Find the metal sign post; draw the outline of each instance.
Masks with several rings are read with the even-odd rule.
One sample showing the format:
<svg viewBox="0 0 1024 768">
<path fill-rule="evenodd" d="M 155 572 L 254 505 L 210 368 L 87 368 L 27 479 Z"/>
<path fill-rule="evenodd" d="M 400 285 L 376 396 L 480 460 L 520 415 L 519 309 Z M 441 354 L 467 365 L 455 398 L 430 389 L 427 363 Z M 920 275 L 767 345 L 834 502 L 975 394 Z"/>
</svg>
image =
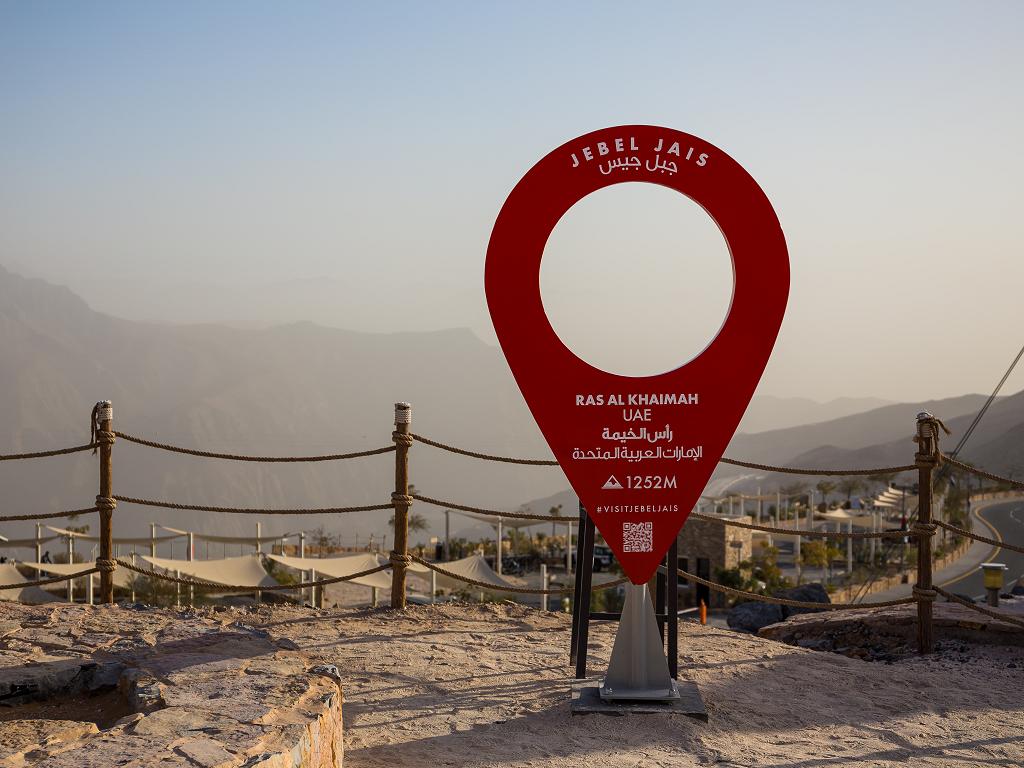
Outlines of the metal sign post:
<svg viewBox="0 0 1024 768">
<path fill-rule="evenodd" d="M 599 688 L 600 698 L 605 701 L 649 701 L 672 702 L 680 698 L 670 673 L 647 584 L 640 585 L 628 584 L 626 588 L 625 601 L 607 672 Z"/>
</svg>

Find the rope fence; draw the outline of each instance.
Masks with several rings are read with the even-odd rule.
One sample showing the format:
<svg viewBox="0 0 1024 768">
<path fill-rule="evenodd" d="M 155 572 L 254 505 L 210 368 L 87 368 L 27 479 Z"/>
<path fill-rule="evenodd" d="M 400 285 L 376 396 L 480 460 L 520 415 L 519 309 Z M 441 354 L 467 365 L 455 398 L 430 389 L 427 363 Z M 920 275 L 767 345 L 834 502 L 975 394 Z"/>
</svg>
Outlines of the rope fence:
<svg viewBox="0 0 1024 768">
<path fill-rule="evenodd" d="M 98 511 L 98 506 L 88 507 L 88 508 L 47 513 L 31 513 L 25 514 L 0 516 L 0 522 L 21 521 L 73 517 Z"/>
<path fill-rule="evenodd" d="M 877 475 L 915 470 L 917 465 L 910 465 L 876 468 L 837 469 L 795 468 L 748 462 L 722 457 L 719 462 L 740 467 L 765 471 L 801 475 L 839 476 L 854 475 Z M 456 454 L 489 461 L 537 466 L 558 466 L 558 462 L 554 460 L 531 459 L 493 455 L 460 448 L 424 437 L 415 433 L 410 434 L 415 441 Z"/>
<path fill-rule="evenodd" d="M 126 569 L 145 576 L 181 585 L 199 587 L 220 591 L 243 592 L 290 591 L 314 587 L 319 587 L 364 577 L 388 569 L 391 564 L 386 564 L 344 576 L 292 584 L 262 585 L 226 585 L 195 578 L 184 578 L 158 572 L 154 570 L 139 567 L 124 559 L 118 559 L 114 562 Z"/>
<path fill-rule="evenodd" d="M 715 591 L 750 600 L 798 608 L 803 608 L 827 611 L 863 609 L 890 607 L 909 604 L 917 602 L 917 598 L 913 597 L 867 603 L 824 603 L 795 600 L 770 596 L 732 588 L 697 576 L 682 569 L 677 569 L 678 576 L 702 585 Z M 664 571 L 664 567 L 658 569 Z"/>
<path fill-rule="evenodd" d="M 968 601 L 955 594 L 949 592 L 940 587 L 936 586 L 935 591 L 943 596 L 949 601 L 957 603 L 989 617 L 1024 629 L 1024 620 L 999 612 L 984 607 Z"/>
<path fill-rule="evenodd" d="M 474 513 L 483 515 L 514 519 L 534 520 L 548 522 L 575 523 L 575 518 L 518 512 L 509 512 L 458 504 L 429 497 L 419 494 L 411 494 L 411 498 L 425 503 L 454 510 Z"/>
<path fill-rule="evenodd" d="M 411 436 L 414 440 L 429 446 L 456 454 L 495 462 L 534 466 L 559 466 L 558 462 L 554 460 L 544 460 L 507 457 L 482 453 L 459 448 L 426 438 L 412 432 Z"/>
<path fill-rule="evenodd" d="M 828 538 L 856 540 L 878 538 L 904 538 L 912 534 L 908 531 L 904 530 L 865 532 L 816 531 L 763 525 L 730 519 L 693 511 L 688 516 L 703 520 L 718 523 L 723 525 L 761 531 L 781 535 L 794 535 L 809 538 Z"/>
<path fill-rule="evenodd" d="M 1001 548 L 1021 553 L 1024 553 L 1024 546 L 1013 545 L 1001 540 L 994 539 L 971 532 L 954 525 L 940 521 L 933 521 L 939 526 L 957 535 Z"/>
<path fill-rule="evenodd" d="M 35 586 L 41 586 L 55 583 L 64 582 L 102 572 L 108 569 L 98 566 L 97 566 L 68 575 L 63 575 L 5 585 L 0 585 L 0 591 L 11 589 L 20 589 Z"/>
<path fill-rule="evenodd" d="M 443 567 L 414 555 L 410 555 L 411 560 L 418 563 L 439 574 L 455 579 L 473 586 L 481 587 L 493 592 L 505 592 L 521 594 L 570 594 L 576 590 L 573 586 L 543 589 L 497 585 L 492 583 L 474 579 L 458 574 Z M 628 582 L 628 578 L 623 578 L 593 586 L 590 591 L 598 591 L 608 589 Z"/>
<path fill-rule="evenodd" d="M 943 454 L 942 459 L 944 463 L 947 463 L 961 470 L 992 481 L 1020 489 L 1024 489 L 1024 482 L 1014 480 L 982 470 Z"/>
<path fill-rule="evenodd" d="M 99 453 L 100 486 L 95 505 L 79 510 L 0 516 L 0 522 L 52 519 L 98 512 L 100 516 L 99 554 L 95 567 L 73 574 L 1 586 L 4 590 L 59 583 L 100 572 L 101 602 L 113 602 L 113 570 L 118 566 L 146 577 L 192 587 L 232 592 L 290 591 L 327 586 L 392 569 L 392 608 L 406 607 L 406 573 L 413 561 L 433 572 L 468 585 L 490 591 L 529 595 L 573 594 L 574 586 L 533 588 L 501 585 L 465 576 L 408 552 L 409 509 L 413 501 L 462 512 L 506 519 L 558 523 L 575 523 L 575 518 L 521 511 L 511 512 L 450 502 L 414 492 L 409 482 L 409 450 L 416 442 L 450 453 L 486 461 L 527 466 L 559 466 L 556 460 L 512 457 L 467 450 L 411 432 L 411 405 L 396 403 L 392 445 L 363 451 L 305 456 L 271 456 L 236 454 L 181 447 L 113 430 L 111 402 L 103 400 L 92 409 L 89 444 L 38 452 L 0 455 L 0 461 L 41 458 L 88 451 Z M 388 563 L 353 574 L 293 584 L 269 585 L 224 585 L 198 578 L 174 576 L 112 557 L 112 516 L 119 502 L 173 510 L 253 515 L 305 515 L 338 514 L 394 510 L 394 547 Z M 316 508 L 268 508 L 234 507 L 157 500 L 114 494 L 111 488 L 111 452 L 116 438 L 149 448 L 196 457 L 248 462 L 287 463 L 339 461 L 392 453 L 395 457 L 395 488 L 389 501 L 377 504 Z M 819 603 L 765 595 L 730 587 L 679 569 L 675 576 L 732 597 L 803 609 L 829 611 L 869 609 L 918 604 L 918 640 L 922 653 L 932 650 L 932 603 L 940 595 L 1007 624 L 1024 627 L 1022 620 L 976 605 L 931 584 L 932 536 L 940 528 L 962 537 L 1024 554 L 1024 547 L 975 533 L 931 517 L 932 469 L 944 463 L 982 478 L 1014 488 L 1024 489 L 1024 483 L 982 470 L 943 454 L 939 447 L 940 430 L 949 433 L 941 421 L 927 413 L 918 415 L 914 464 L 869 468 L 814 468 L 781 466 L 722 457 L 721 463 L 762 472 L 810 476 L 881 476 L 913 471 L 918 472 L 918 518 L 908 530 L 856 531 L 804 530 L 730 519 L 693 510 L 692 518 L 775 535 L 817 539 L 861 540 L 914 538 L 918 548 L 918 579 L 910 597 L 876 602 Z M 626 577 L 594 586 L 594 591 L 612 588 L 628 582 Z"/>
<path fill-rule="evenodd" d="M 42 458 L 70 454 L 87 451 L 95 449 L 97 445 L 94 441 L 88 444 L 61 449 L 28 453 L 12 454 L 0 454 L 0 461 L 31 459 Z"/>
<path fill-rule="evenodd" d="M 730 465 L 769 472 L 799 475 L 820 476 L 836 476 L 879 475 L 893 473 L 899 473 L 917 469 L 916 465 L 910 465 L 876 468 L 842 469 L 826 469 L 786 467 L 749 462 L 722 457 L 720 462 Z"/>
<path fill-rule="evenodd" d="M 286 515 L 325 514 L 377 511 L 393 508 L 394 503 L 346 507 L 278 509 L 272 508 L 246 508 L 224 507 L 209 505 L 188 504 L 166 501 L 154 500 L 117 495 L 111 497 L 120 502 L 178 510 L 201 511 L 235 514 Z"/>
<path fill-rule="evenodd" d="M 273 463 L 321 462 L 352 459 L 388 453 L 395 451 L 395 446 L 388 446 L 381 448 L 341 454 L 332 454 L 312 456 L 262 456 L 221 453 L 181 447 L 140 438 L 123 432 L 115 431 L 114 435 L 129 442 L 165 451 L 205 458 L 213 458 L 237 461 Z"/>
</svg>

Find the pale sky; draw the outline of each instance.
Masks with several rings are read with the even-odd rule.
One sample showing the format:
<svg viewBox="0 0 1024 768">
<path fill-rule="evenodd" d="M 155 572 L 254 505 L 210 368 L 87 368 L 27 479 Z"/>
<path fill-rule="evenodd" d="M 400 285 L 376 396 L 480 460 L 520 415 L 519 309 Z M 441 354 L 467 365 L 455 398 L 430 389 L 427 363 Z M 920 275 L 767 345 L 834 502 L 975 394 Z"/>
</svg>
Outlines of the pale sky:
<svg viewBox="0 0 1024 768">
<path fill-rule="evenodd" d="M 650 122 L 693 133 L 724 149 L 748 169 L 774 204 L 789 242 L 793 283 L 787 318 L 759 392 L 785 396 L 871 396 L 911 400 L 990 390 L 1024 341 L 1024 216 L 1020 216 L 1024 125 L 1024 5 L 1015 2 L 584 3 L 61 3 L 0 1 L 0 264 L 70 286 L 101 311 L 143 319 L 152 297 L 170 292 L 180 322 L 209 319 L 199 297 L 220 286 L 242 293 L 283 283 L 320 287 L 297 309 L 268 307 L 267 320 L 321 318 L 355 330 L 382 331 L 467 327 L 493 343 L 483 290 L 484 253 L 494 218 L 515 182 L 543 155 L 574 136 L 609 125 Z M 579 204 L 557 228 L 543 262 L 544 298 L 557 329 L 584 358 L 623 372 L 663 370 L 692 357 L 716 330 L 728 305 L 731 277 L 725 245 L 700 209 L 662 189 L 623 185 Z M 1020 370 L 1005 391 L 1024 389 Z"/>
</svg>

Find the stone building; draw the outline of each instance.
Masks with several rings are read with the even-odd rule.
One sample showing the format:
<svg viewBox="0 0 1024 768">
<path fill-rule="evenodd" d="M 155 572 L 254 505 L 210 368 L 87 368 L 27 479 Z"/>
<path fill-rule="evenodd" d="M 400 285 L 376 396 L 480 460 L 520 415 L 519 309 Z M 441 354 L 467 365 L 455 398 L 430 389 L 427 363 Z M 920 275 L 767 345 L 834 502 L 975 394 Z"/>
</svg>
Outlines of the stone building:
<svg viewBox="0 0 1024 768">
<path fill-rule="evenodd" d="M 752 530 L 726 525 L 721 523 L 697 518 L 690 516 L 684 525 L 678 537 L 679 568 L 706 579 L 717 581 L 716 573 L 720 570 L 737 567 L 741 561 L 752 558 Z M 702 599 L 711 607 L 721 607 L 725 605 L 725 595 L 696 584 L 688 585 L 686 591 L 679 594 L 688 604 L 695 605 Z M 746 522 L 753 522 L 750 516 L 723 514 L 715 517 Z"/>
</svg>

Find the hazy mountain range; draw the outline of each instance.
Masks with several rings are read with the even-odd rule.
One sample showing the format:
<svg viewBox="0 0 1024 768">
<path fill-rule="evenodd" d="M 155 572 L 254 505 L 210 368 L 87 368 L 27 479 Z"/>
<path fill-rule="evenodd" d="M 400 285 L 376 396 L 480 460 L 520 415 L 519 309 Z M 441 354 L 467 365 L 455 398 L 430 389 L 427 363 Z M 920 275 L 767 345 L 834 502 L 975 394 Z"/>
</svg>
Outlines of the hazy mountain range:
<svg viewBox="0 0 1024 768">
<path fill-rule="evenodd" d="M 23 278 L 0 268 L 0 383 L 6 398 L 0 410 L 0 452 L 28 451 L 88 442 L 88 413 L 97 399 L 114 401 L 116 427 L 128 433 L 190 447 L 260 454 L 312 454 L 366 449 L 390 444 L 394 401 L 410 401 L 414 409 L 414 431 L 457 446 L 506 455 L 545 457 L 549 454 L 500 353 L 467 330 L 385 334 L 358 333 L 303 322 L 257 330 L 211 325 L 166 325 L 132 321 L 98 313 L 70 291 L 40 280 Z M 392 455 L 318 464 L 248 464 L 173 455 L 121 441 L 115 446 L 114 487 L 119 494 L 194 503 L 261 507 L 315 507 L 387 502 L 393 483 Z M 985 399 L 978 394 L 931 403 L 882 405 L 876 398 L 845 399 L 823 404 L 795 398 L 755 398 L 742 426 L 752 434 L 737 434 L 728 452 L 738 458 L 777 462 L 866 464 L 880 461 L 909 462 L 914 413 L 925 407 L 959 430 Z M 480 462 L 416 445 L 411 457 L 411 476 L 420 492 L 458 502 L 511 509 L 530 499 L 545 499 L 567 488 L 560 470 Z M 0 462 L 7 513 L 87 507 L 96 493 L 96 458 L 89 453 L 25 462 Z M 1019 446 L 1024 426 L 1024 394 L 995 404 L 966 455 L 1000 472 L 1022 457 Z M 123 535 L 143 533 L 151 520 L 207 532 L 248 533 L 254 530 L 255 517 L 163 510 L 123 505 L 116 513 L 116 532 Z M 325 526 L 348 539 L 389 532 L 387 511 L 339 516 L 264 517 L 264 531 L 274 533 Z M 0 534 L 26 536 L 34 524 L 3 524 Z M 417 505 L 434 525 L 442 518 L 440 509 Z"/>
</svg>

